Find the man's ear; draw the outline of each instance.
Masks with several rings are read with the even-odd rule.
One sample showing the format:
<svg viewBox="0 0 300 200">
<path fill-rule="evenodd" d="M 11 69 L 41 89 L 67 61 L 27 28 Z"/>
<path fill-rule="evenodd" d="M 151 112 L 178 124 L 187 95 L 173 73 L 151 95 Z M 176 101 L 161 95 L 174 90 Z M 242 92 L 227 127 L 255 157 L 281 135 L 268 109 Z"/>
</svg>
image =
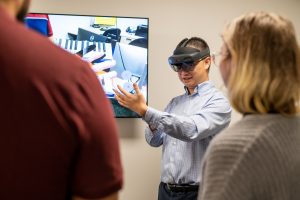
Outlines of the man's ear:
<svg viewBox="0 0 300 200">
<path fill-rule="evenodd" d="M 17 14 L 21 8 L 23 3 L 23 0 L 5 0 L 1 2 L 5 3 L 7 6 L 7 7 L 13 15 L 17 15 Z"/>
<path fill-rule="evenodd" d="M 208 70 L 211 64 L 211 57 L 208 57 L 204 59 L 205 69 Z"/>
<path fill-rule="evenodd" d="M 25 0 L 11 0 L 14 2 L 16 10 L 16 12 L 20 12 L 19 11 L 21 8 L 23 4 L 23 1 Z"/>
<path fill-rule="evenodd" d="M 1 6 L 4 6 L 12 17 L 15 17 L 17 14 L 22 5 L 23 0 L 1 0 L 0 3 Z"/>
</svg>

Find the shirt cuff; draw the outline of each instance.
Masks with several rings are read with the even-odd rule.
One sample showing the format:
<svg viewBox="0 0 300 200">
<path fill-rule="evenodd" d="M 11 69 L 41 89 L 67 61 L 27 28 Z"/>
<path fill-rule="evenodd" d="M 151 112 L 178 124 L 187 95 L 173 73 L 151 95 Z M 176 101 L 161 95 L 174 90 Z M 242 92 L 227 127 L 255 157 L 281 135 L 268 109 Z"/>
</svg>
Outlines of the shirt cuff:
<svg viewBox="0 0 300 200">
<path fill-rule="evenodd" d="M 149 125 L 152 130 L 157 129 L 157 128 L 159 125 L 159 121 L 161 117 L 162 114 L 163 113 L 153 108 L 149 107 L 148 108 L 143 118 L 142 119 Z"/>
</svg>

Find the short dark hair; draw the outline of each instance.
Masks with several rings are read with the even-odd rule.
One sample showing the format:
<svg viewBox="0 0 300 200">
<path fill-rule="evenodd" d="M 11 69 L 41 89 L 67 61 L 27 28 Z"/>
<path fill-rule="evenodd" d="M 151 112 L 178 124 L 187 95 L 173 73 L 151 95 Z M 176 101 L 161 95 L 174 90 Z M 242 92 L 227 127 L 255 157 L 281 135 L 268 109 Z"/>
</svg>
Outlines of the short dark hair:
<svg viewBox="0 0 300 200">
<path fill-rule="evenodd" d="M 186 38 L 180 41 L 176 48 L 181 47 L 190 47 L 195 48 L 201 51 L 207 48 L 209 49 L 209 47 L 206 41 L 203 39 L 199 37 L 193 37 L 189 38 Z"/>
</svg>

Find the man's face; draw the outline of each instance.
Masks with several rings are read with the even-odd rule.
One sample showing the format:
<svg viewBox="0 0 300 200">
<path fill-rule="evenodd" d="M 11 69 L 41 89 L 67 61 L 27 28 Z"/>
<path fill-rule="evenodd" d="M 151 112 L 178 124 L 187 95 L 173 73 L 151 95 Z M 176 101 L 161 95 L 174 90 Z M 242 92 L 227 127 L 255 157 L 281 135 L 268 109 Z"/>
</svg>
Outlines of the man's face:
<svg viewBox="0 0 300 200">
<path fill-rule="evenodd" d="M 199 62 L 197 64 L 193 70 L 191 71 L 186 71 L 182 70 L 178 71 L 178 76 L 181 81 L 185 86 L 191 90 L 193 90 L 199 84 L 207 80 L 208 78 L 208 73 L 207 69 L 210 64 L 210 56 Z"/>
<path fill-rule="evenodd" d="M 30 3 L 31 0 L 23 0 L 22 6 L 21 7 L 18 13 L 17 12 L 17 17 L 18 21 L 23 22 L 24 22 L 24 19 L 28 11 Z"/>
</svg>

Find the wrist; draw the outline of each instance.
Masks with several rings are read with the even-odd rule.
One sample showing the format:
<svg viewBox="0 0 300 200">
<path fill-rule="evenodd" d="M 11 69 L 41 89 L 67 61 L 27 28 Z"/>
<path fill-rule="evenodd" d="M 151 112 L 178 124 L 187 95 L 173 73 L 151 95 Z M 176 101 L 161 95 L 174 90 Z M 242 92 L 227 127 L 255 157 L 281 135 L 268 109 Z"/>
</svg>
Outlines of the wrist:
<svg viewBox="0 0 300 200">
<path fill-rule="evenodd" d="M 143 117 L 144 117 L 148 108 L 147 105 L 143 105 L 140 110 L 139 113 L 140 116 Z"/>
</svg>

